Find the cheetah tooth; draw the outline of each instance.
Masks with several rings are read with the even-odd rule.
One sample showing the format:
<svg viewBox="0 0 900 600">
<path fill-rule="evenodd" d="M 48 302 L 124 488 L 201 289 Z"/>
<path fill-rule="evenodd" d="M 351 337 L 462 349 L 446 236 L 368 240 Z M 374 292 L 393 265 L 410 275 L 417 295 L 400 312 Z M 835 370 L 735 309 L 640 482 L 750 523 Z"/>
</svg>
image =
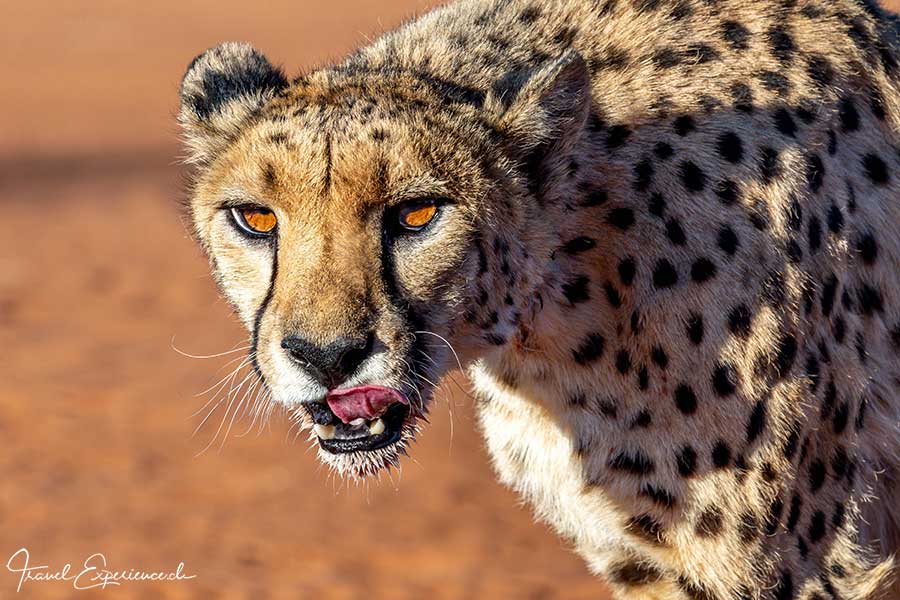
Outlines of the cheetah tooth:
<svg viewBox="0 0 900 600">
<path fill-rule="evenodd" d="M 353 420 L 349 422 L 349 425 L 354 428 L 358 428 L 362 426 L 367 422 L 364 418 L 360 417 Z"/>
<path fill-rule="evenodd" d="M 326 425 L 314 424 L 314 430 L 319 438 L 326 440 L 330 440 L 335 438 L 336 432 L 335 434 L 336 429 L 334 425 Z"/>
<path fill-rule="evenodd" d="M 379 435 L 385 431 L 385 426 L 383 420 L 380 418 L 378 418 L 369 425 L 369 431 L 371 435 Z"/>
</svg>

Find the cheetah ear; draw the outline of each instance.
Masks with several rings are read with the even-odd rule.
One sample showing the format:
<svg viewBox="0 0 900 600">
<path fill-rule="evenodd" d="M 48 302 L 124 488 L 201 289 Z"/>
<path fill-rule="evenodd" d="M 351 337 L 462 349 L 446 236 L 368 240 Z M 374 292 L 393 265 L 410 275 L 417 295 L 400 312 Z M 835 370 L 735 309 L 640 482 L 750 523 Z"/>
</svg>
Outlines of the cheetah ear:
<svg viewBox="0 0 900 600">
<path fill-rule="evenodd" d="M 586 123 L 591 106 L 590 79 L 588 69 L 584 60 L 577 51 L 571 50 L 549 64 L 532 71 L 511 73 L 499 81 L 486 99 L 485 106 L 493 118 L 495 127 L 507 138 L 511 152 L 529 160 L 549 158 L 551 153 L 565 154 L 577 140 Z"/>
<path fill-rule="evenodd" d="M 179 118 L 190 154 L 188 162 L 200 163 L 207 162 L 231 139 L 236 135 L 247 120 L 278 92 L 289 84 L 281 70 L 272 66 L 266 58 L 247 43 L 227 42 L 210 49 L 196 57 L 189 65 L 181 84 L 181 100 Z"/>
</svg>

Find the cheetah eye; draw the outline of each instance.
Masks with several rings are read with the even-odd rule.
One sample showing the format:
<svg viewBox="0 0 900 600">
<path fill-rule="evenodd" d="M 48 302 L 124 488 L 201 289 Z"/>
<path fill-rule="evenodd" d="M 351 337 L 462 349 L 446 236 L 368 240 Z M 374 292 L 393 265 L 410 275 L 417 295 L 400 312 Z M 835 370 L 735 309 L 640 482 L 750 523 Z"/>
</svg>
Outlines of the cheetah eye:
<svg viewBox="0 0 900 600">
<path fill-rule="evenodd" d="M 257 206 L 243 206 L 231 208 L 231 214 L 235 223 L 242 232 L 254 237 L 267 237 L 273 234 L 277 225 L 277 218 L 274 212 L 266 208 Z"/>
<path fill-rule="evenodd" d="M 422 229 L 432 221 L 436 215 L 438 210 L 438 204 L 433 200 L 416 200 L 405 204 L 400 207 L 397 215 L 400 226 L 406 230 L 411 231 L 418 231 Z"/>
</svg>

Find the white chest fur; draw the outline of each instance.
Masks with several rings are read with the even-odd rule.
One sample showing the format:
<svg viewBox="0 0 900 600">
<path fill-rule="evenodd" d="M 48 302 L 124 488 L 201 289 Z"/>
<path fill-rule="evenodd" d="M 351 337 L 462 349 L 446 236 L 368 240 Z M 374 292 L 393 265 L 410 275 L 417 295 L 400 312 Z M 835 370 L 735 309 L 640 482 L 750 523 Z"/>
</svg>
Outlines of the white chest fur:
<svg viewBox="0 0 900 600">
<path fill-rule="evenodd" d="M 503 386 L 480 365 L 475 365 L 469 372 L 479 398 L 478 413 L 484 437 L 499 479 L 518 493 L 531 505 L 537 517 L 554 527 L 558 533 L 573 542 L 578 552 L 598 571 L 605 567 L 607 551 L 623 547 L 622 527 L 625 517 L 597 488 L 586 488 L 580 459 L 575 451 L 572 437 L 537 399 L 527 397 L 524 392 Z"/>
</svg>

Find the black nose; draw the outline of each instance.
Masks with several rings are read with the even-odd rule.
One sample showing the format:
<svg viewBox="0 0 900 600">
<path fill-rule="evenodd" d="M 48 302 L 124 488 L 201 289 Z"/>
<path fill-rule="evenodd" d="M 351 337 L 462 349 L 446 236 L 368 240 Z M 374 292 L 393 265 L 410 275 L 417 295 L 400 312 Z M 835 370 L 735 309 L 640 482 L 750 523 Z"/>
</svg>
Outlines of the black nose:
<svg viewBox="0 0 900 600">
<path fill-rule="evenodd" d="M 374 337 L 371 333 L 367 336 L 351 337 L 341 337 L 325 345 L 316 344 L 297 336 L 290 336 L 283 338 L 281 345 L 292 359 L 304 368 L 313 377 L 324 386 L 330 388 L 336 387 L 354 373 L 370 353 L 373 345 Z"/>
</svg>

